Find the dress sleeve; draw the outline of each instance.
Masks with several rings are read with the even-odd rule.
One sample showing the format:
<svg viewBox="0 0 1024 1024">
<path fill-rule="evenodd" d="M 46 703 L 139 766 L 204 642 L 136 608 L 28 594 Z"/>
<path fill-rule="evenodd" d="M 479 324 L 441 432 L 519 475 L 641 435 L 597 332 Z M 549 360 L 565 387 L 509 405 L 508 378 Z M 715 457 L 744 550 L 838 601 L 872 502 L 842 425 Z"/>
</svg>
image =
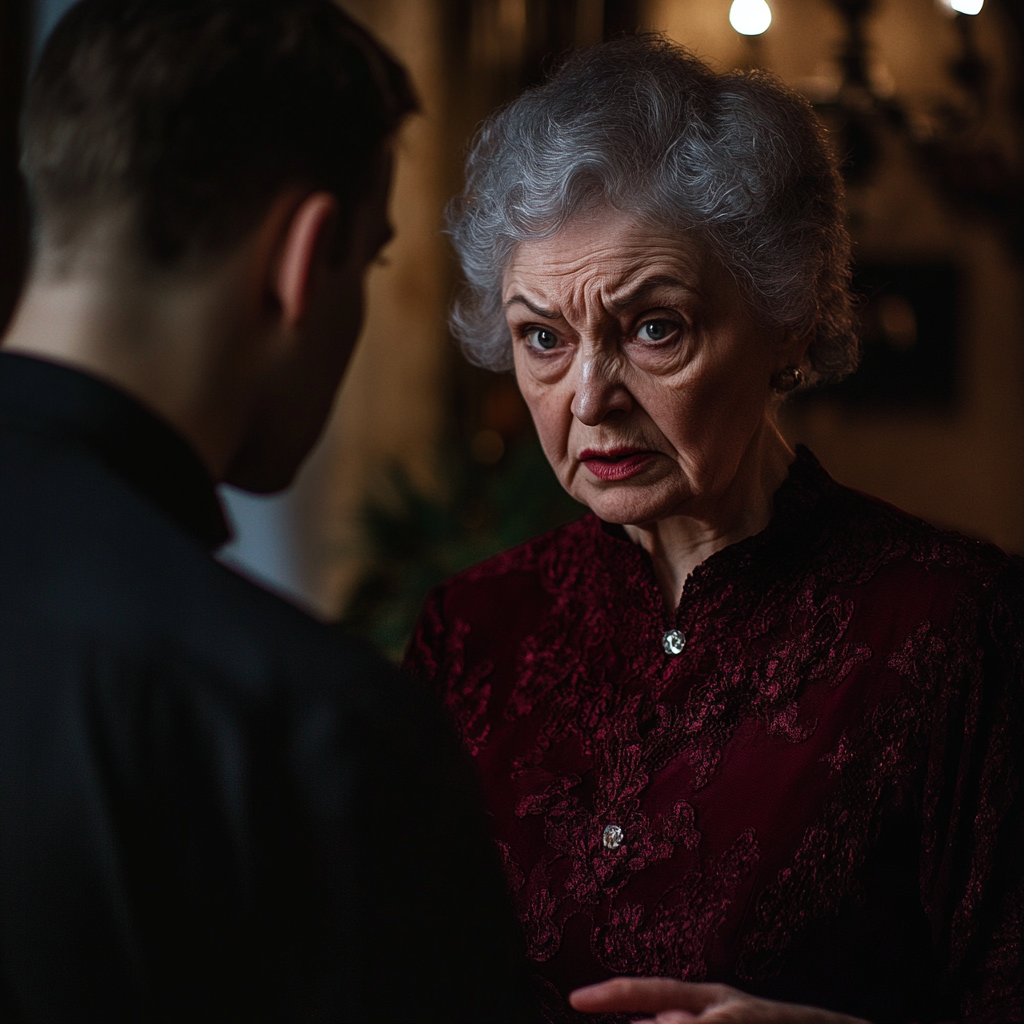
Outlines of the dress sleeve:
<svg viewBox="0 0 1024 1024">
<path fill-rule="evenodd" d="M 959 992 L 962 1018 L 971 1022 L 1021 1022 L 1024 979 L 1021 950 L 1022 921 L 1024 917 L 1024 813 L 1021 786 L 1024 735 L 1024 574 L 1011 570 L 979 600 L 962 601 L 951 634 L 935 647 L 935 669 L 948 676 L 938 693 L 924 792 L 922 848 L 922 897 L 931 924 L 933 945 L 945 967 L 950 994 Z"/>
</svg>

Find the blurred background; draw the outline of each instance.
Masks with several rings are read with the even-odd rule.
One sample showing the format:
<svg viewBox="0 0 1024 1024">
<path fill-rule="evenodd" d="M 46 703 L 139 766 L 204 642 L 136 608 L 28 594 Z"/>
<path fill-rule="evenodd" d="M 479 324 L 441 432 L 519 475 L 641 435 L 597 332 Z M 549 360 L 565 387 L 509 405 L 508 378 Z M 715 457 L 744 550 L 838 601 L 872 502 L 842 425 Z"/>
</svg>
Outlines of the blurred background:
<svg viewBox="0 0 1024 1024">
<path fill-rule="evenodd" d="M 834 477 L 935 522 L 1024 554 L 1024 3 L 1014 0 L 474 0 L 342 0 L 342 6 L 384 40 L 412 72 L 424 109 L 402 136 L 392 214 L 399 233 L 369 283 L 369 314 L 364 336 L 322 442 L 288 493 L 262 500 L 228 491 L 224 496 L 238 535 L 222 557 L 324 618 L 344 617 L 393 656 L 399 655 L 426 589 L 460 568 L 582 512 L 561 492 L 540 453 L 513 378 L 474 370 L 463 363 L 445 328 L 446 310 L 459 278 L 442 230 L 444 204 L 461 186 L 461 165 L 468 141 L 486 113 L 544 75 L 565 50 L 629 31 L 661 31 L 722 68 L 768 67 L 813 102 L 844 160 L 864 349 L 862 370 L 842 385 L 793 401 L 784 411 L 783 429 L 791 441 L 808 444 Z M 42 40 L 68 4 L 65 0 L 1 1 L 0 12 L 0 322 L 5 322 L 16 299 L 25 256 L 26 215 L 16 171 L 16 114 L 25 75 Z"/>
</svg>

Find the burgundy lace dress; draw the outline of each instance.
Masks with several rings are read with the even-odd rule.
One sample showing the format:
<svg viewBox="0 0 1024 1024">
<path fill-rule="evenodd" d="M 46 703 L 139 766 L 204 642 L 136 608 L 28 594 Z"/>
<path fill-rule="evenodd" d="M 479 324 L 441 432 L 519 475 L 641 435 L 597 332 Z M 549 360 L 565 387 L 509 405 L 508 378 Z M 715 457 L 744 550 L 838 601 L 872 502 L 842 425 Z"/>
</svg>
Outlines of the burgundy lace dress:
<svg viewBox="0 0 1024 1024">
<path fill-rule="evenodd" d="M 621 973 L 724 982 L 766 997 L 824 1006 L 879 1021 L 1021 1021 L 1024 860 L 1021 765 L 1024 754 L 1024 572 L 999 550 L 949 534 L 833 482 L 808 451 L 801 448 L 764 532 L 714 554 L 691 573 L 675 615 L 666 613 L 646 553 L 592 515 L 462 573 L 432 593 L 409 650 L 407 665 L 437 686 L 479 767 L 494 831 L 550 1020 L 582 1020 L 563 1001 L 570 989 Z"/>
</svg>

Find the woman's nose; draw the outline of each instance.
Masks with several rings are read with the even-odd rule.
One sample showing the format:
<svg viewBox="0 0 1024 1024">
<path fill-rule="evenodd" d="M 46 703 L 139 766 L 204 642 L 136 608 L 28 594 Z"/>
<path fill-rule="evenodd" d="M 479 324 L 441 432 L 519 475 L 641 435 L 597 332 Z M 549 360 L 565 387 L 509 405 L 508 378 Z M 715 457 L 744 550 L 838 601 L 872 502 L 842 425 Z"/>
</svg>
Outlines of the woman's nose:
<svg viewBox="0 0 1024 1024">
<path fill-rule="evenodd" d="M 632 397 L 622 382 L 614 359 L 599 355 L 583 360 L 576 383 L 571 408 L 573 415 L 584 424 L 593 426 L 600 423 L 614 412 L 628 412 L 632 405 Z"/>
</svg>

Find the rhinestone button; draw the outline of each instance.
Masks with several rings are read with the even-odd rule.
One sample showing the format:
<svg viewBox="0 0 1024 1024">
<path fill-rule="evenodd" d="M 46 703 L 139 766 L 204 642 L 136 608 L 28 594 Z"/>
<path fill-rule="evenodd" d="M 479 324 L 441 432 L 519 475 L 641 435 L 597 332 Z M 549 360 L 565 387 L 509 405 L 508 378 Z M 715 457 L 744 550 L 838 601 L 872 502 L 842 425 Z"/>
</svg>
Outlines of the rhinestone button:
<svg viewBox="0 0 1024 1024">
<path fill-rule="evenodd" d="M 681 654 L 685 647 L 686 643 L 685 635 L 679 629 L 674 629 L 664 633 L 662 640 L 662 645 L 665 653 L 671 656 L 675 656 Z"/>
<path fill-rule="evenodd" d="M 612 850 L 617 849 L 622 843 L 624 839 L 624 832 L 620 826 L 613 824 L 608 826 L 604 829 L 602 838 L 605 848 Z"/>
</svg>

